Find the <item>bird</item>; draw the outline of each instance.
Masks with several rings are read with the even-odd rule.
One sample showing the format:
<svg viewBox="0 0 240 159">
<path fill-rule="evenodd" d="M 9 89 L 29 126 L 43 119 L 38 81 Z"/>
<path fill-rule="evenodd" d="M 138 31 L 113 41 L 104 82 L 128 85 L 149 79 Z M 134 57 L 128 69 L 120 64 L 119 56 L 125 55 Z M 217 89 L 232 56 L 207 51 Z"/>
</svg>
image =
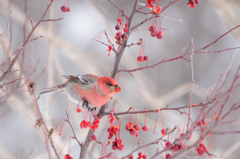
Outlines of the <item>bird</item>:
<svg viewBox="0 0 240 159">
<path fill-rule="evenodd" d="M 116 80 L 112 78 L 104 76 L 99 76 L 91 74 L 86 74 L 82 75 L 63 75 L 62 77 L 66 78 L 67 80 L 65 83 L 61 84 L 56 87 L 49 88 L 41 90 L 40 91 L 38 98 L 38 100 L 41 96 L 54 93 L 66 93 L 71 100 L 75 103 L 78 104 L 82 101 L 82 106 L 85 107 L 90 108 L 89 104 L 94 107 L 94 108 L 99 107 L 107 103 L 108 100 L 116 93 L 120 92 L 121 88 L 118 84 Z"/>
</svg>

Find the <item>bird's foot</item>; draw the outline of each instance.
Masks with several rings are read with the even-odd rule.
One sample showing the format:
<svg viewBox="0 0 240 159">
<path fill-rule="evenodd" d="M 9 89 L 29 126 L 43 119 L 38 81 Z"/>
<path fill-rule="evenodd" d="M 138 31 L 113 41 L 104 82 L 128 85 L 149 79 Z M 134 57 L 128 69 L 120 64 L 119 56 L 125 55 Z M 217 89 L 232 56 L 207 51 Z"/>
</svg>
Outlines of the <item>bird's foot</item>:
<svg viewBox="0 0 240 159">
<path fill-rule="evenodd" d="M 90 107 L 88 101 L 84 100 L 83 99 L 82 107 L 84 108 L 88 108 L 88 110 L 89 112 L 97 110 L 96 109 L 96 107 Z"/>
</svg>

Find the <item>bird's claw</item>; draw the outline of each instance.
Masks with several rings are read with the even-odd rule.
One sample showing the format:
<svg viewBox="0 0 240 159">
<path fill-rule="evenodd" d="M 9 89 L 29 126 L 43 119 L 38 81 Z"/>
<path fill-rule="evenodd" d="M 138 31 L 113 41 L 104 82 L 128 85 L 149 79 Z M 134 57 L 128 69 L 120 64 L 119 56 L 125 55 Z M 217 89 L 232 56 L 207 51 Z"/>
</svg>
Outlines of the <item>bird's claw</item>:
<svg viewBox="0 0 240 159">
<path fill-rule="evenodd" d="M 97 110 L 96 109 L 96 107 L 89 107 L 89 105 L 88 101 L 84 100 L 83 99 L 82 107 L 84 108 L 88 108 L 88 110 L 89 112 Z"/>
</svg>

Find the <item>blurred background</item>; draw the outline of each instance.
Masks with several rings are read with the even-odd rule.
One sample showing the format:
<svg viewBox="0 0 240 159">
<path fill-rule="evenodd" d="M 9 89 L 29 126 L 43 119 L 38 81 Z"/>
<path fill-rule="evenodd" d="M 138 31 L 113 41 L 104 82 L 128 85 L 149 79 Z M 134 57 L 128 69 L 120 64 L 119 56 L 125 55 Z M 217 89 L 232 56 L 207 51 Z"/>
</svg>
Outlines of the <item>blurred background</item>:
<svg viewBox="0 0 240 159">
<path fill-rule="evenodd" d="M 66 81 L 59 75 L 94 74 L 101 76 L 111 76 L 115 56 L 113 52 L 108 58 L 107 46 L 92 40 L 99 33 L 105 29 L 112 43 L 116 42 L 114 38 L 116 32 L 115 27 L 117 23 L 118 11 L 112 4 L 105 0 L 87 0 L 69 1 L 70 12 L 63 13 L 60 8 L 64 5 L 63 1 L 55 1 L 44 19 L 53 19 L 64 18 L 55 22 L 43 22 L 34 32 L 32 38 L 43 37 L 28 43 L 25 49 L 24 64 L 31 82 L 35 82 L 36 96 L 38 95 L 38 90 L 58 85 Z M 133 46 L 125 50 L 119 69 L 131 69 L 152 64 L 175 57 L 184 48 L 188 48 L 192 38 L 196 50 L 204 47 L 232 28 L 240 24 L 239 1 L 217 0 L 203 0 L 193 9 L 187 5 L 188 0 L 181 0 L 163 12 L 163 15 L 172 18 L 162 18 L 161 24 L 165 34 L 161 40 L 151 37 L 147 27 L 153 22 L 148 22 L 140 27 L 129 36 L 128 43 L 136 42 L 141 38 L 145 40 L 145 52 L 149 57 L 149 61 L 140 63 L 136 61 L 139 51 L 139 46 Z M 156 66 L 156 69 L 148 69 L 132 73 L 134 77 L 128 73 L 119 73 L 116 79 L 122 88 L 121 92 L 115 95 L 109 106 L 109 112 L 115 105 L 115 112 L 127 111 L 131 106 L 137 110 L 162 108 L 167 106 L 172 107 L 185 106 L 189 99 L 191 84 L 191 72 L 190 63 L 185 60 L 176 60 Z M 6 97 L 5 92 L 0 90 L 0 158 L 4 159 L 25 158 L 32 158 L 37 159 L 48 158 L 44 136 L 41 128 L 34 128 L 37 118 L 34 107 L 26 86 L 16 87 L 24 83 L 24 80 L 19 80 L 5 88 L 6 92 L 16 90 Z M 215 86 L 224 71 L 230 62 L 232 55 L 236 52 L 229 77 L 224 88 L 227 89 L 231 84 L 240 60 L 239 52 L 234 50 L 213 54 L 200 54 L 194 55 L 194 67 L 195 85 L 193 93 L 193 103 L 198 103 L 206 98 L 210 89 Z M 0 34 L 6 30 L 10 14 L 12 19 L 11 28 L 6 34 L 0 36 L 0 65 L 23 43 L 24 34 L 23 27 L 25 23 L 25 0 L 0 0 Z M 40 110 L 49 129 L 57 122 L 66 117 L 66 110 L 69 114 L 71 122 L 80 142 L 84 142 L 88 130 L 80 129 L 79 125 L 84 116 L 75 112 L 76 106 L 65 94 L 55 94 L 46 96 L 38 100 Z M 221 158 L 235 158 L 240 155 L 239 151 L 240 141 L 239 135 L 220 135 L 211 137 L 211 148 L 209 152 Z M 139 131 L 138 139 L 142 139 L 143 143 L 148 143 L 161 136 L 162 122 L 162 116 L 159 112 L 157 127 L 153 136 L 154 126 L 157 114 L 153 114 L 147 114 L 147 125 L 151 128 L 147 133 Z M 124 151 L 114 151 L 119 158 L 129 153 L 137 139 L 131 135 L 125 130 L 125 126 L 129 119 L 129 115 L 120 116 L 121 122 L 121 137 L 125 146 Z M 27 13 L 31 18 L 34 25 L 40 19 L 50 0 L 27 0 Z M 226 36 L 205 51 L 212 51 L 235 47 L 239 46 L 240 28 Z M 65 143 L 72 134 L 69 124 L 64 123 L 62 135 L 58 135 L 60 125 L 52 135 L 55 146 L 58 152 L 63 148 L 62 157 L 68 153 L 68 146 L 63 147 Z M 184 126 L 185 116 L 176 111 L 163 111 L 164 119 L 164 128 L 172 128 L 177 125 L 182 131 Z M 107 117 L 103 117 L 100 122 L 100 128 L 95 132 L 98 141 L 107 143 L 108 134 L 106 130 L 110 125 Z M 101 151 L 101 145 L 92 142 L 88 151 L 87 158 L 99 158 Z M 127 9 L 130 15 L 133 1 L 121 0 L 122 1 L 113 0 L 119 7 Z M 77 143 L 72 139 L 71 146 L 71 155 L 74 159 L 79 157 L 80 149 Z M 150 157 L 155 152 L 162 149 L 162 144 L 146 147 L 145 154 Z M 133 26 L 144 20 L 148 16 L 136 13 L 133 22 Z M 222 127 L 220 130 L 239 130 L 239 122 Z M 22 76 L 21 70 L 10 74 L 6 81 L 12 81 Z M 239 100 L 239 90 L 236 90 L 229 101 L 229 105 Z M 137 115 L 139 125 L 143 126 L 145 115 Z M 182 156 L 198 156 L 193 148 L 189 153 Z M 162 8 L 168 4 L 169 0 L 164 0 L 159 2 Z M 27 34 L 32 29 L 28 19 L 26 27 Z M 19 69 L 21 65 L 20 59 L 15 65 L 13 70 Z M 194 108 L 192 116 L 193 120 L 197 114 L 198 108 Z M 232 115 L 230 119 L 238 119 L 238 113 Z M 197 134 L 189 142 L 195 142 L 198 138 Z M 9 64 L 4 64 L 1 69 L 6 70 Z M 106 43 L 106 39 L 103 34 L 100 40 Z M 112 152 L 111 146 L 107 146 L 107 151 Z M 31 72 L 37 62 L 36 71 Z M 50 148 L 53 159 L 55 156 L 50 146 Z M 209 158 L 205 154 L 202 158 Z M 146 1 L 140 0 L 141 4 Z M 206 143 L 210 142 L 206 138 Z"/>
</svg>

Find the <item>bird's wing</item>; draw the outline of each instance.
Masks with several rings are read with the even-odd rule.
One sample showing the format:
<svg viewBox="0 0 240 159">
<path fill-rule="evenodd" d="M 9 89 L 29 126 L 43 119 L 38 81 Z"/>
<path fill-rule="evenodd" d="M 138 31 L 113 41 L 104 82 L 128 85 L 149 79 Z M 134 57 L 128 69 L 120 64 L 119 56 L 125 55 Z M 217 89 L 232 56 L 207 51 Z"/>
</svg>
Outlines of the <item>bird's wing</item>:
<svg viewBox="0 0 240 159">
<path fill-rule="evenodd" d="M 69 75 L 65 75 L 61 76 L 64 77 L 68 79 L 81 84 L 87 86 L 92 84 L 96 81 L 97 77 L 97 76 L 89 74 L 84 74 L 86 75 L 79 75 L 71 76 L 73 75 L 67 76 Z"/>
</svg>

